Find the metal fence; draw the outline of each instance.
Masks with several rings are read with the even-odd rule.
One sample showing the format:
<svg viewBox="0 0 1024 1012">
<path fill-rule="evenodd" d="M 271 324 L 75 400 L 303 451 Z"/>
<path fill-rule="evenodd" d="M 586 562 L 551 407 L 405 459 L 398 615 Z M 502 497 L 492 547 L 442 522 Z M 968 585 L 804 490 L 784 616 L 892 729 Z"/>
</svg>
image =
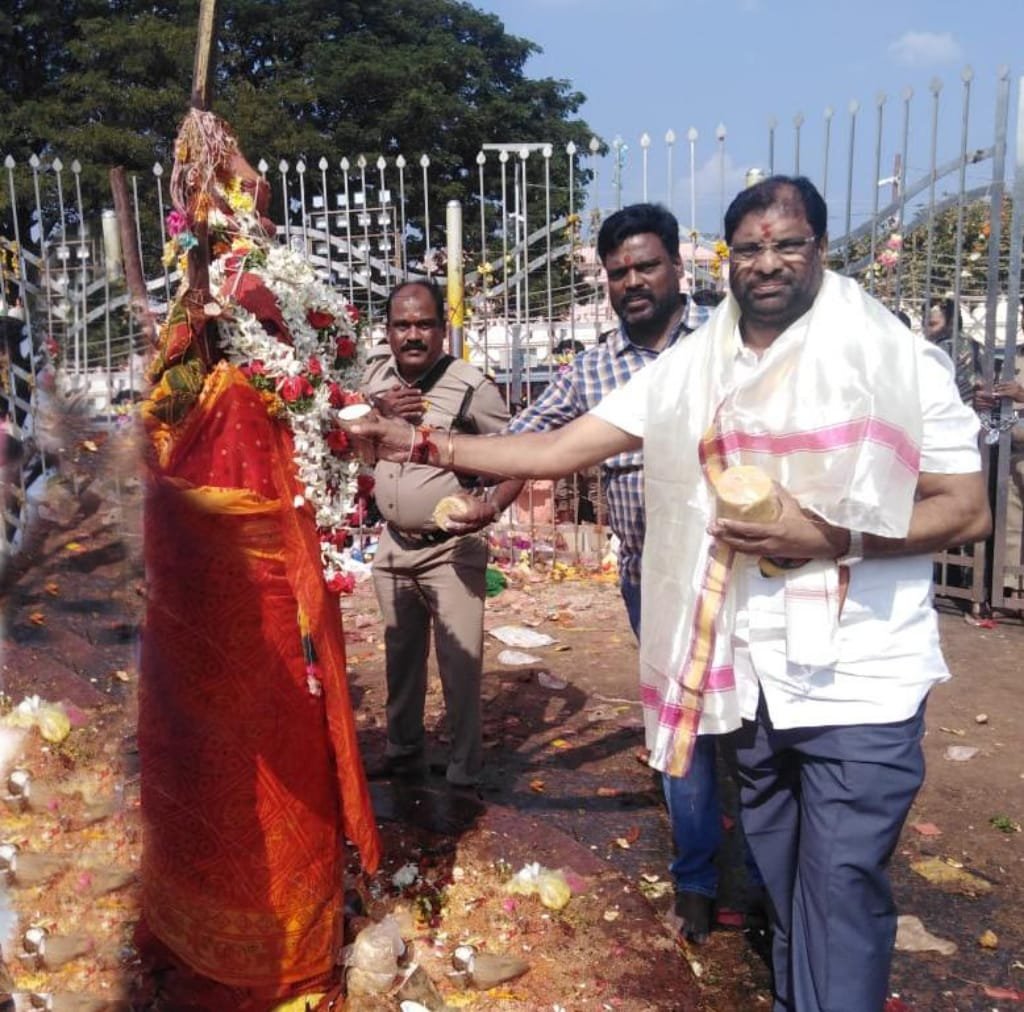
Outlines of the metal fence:
<svg viewBox="0 0 1024 1012">
<path fill-rule="evenodd" d="M 929 301 L 949 294 L 964 312 L 953 342 L 976 341 L 985 382 L 1013 374 L 1018 341 L 1024 196 L 1024 104 L 1008 69 L 995 74 L 995 109 L 973 109 L 974 74 L 965 69 L 953 98 L 934 80 L 921 95 L 905 89 L 894 116 L 887 96 L 877 95 L 870 109 L 850 102 L 844 117 L 826 108 L 811 151 L 812 126 L 801 113 L 793 117 L 792 162 L 780 156 L 785 139 L 776 119 L 767 122 L 763 169 L 809 175 L 831 204 L 829 257 L 834 268 L 857 277 L 884 302 L 918 320 Z M 503 383 L 512 407 L 530 398 L 559 366 L 558 348 L 593 345 L 614 324 L 594 250 L 597 223 L 631 190 L 671 207 L 683 223 L 684 288 L 722 287 L 729 271 L 717 214 L 714 229 L 697 231 L 697 163 L 717 158 L 719 211 L 736 188 L 728 174 L 725 126 L 707 141 L 688 129 L 689 172 L 680 176 L 675 165 L 677 135 L 671 130 L 656 145 L 647 133 L 639 135 L 639 178 L 629 177 L 619 137 L 605 154 L 596 138 L 585 151 L 542 144 L 482 144 L 474 163 L 464 167 L 466 213 L 477 216 L 477 248 L 465 250 L 465 354 Z M 26 486 L 50 465 L 33 425 L 41 392 L 52 379 L 56 397 L 77 399 L 83 410 L 110 420 L 120 399 L 140 390 L 148 349 L 130 311 L 121 273 L 121 251 L 113 211 L 83 206 L 79 163 L 33 157 L 27 165 L 4 161 L 14 214 L 10 234 L 0 241 L 0 320 L 4 328 L 8 443 L 4 538 L 16 540 L 26 504 Z M 353 156 L 256 164 L 274 190 L 279 239 L 304 252 L 368 319 L 370 340 L 380 336 L 383 300 L 399 278 L 444 276 L 441 208 L 432 200 L 430 155 L 392 158 Z M 950 596 L 1021 609 L 1021 449 L 1014 450 L 1007 404 L 1000 416 L 983 418 L 997 532 L 987 544 L 938 557 L 937 588 Z M 158 164 L 129 180 L 135 220 L 155 222 L 135 233 L 153 307 L 160 314 L 179 280 L 162 265 L 167 167 Z M 588 201 L 573 190 L 579 160 L 594 172 Z M 17 207 L 18 173 L 31 175 L 32 208 Z M 555 159 L 566 162 L 569 192 L 552 188 Z M 414 172 L 420 197 L 414 205 L 405 192 Z M 18 233 L 19 214 L 33 223 L 30 237 Z M 26 312 L 24 322 L 5 314 L 18 301 Z M 612 207 L 602 206 L 602 188 L 611 179 Z M 659 192 L 652 166 L 667 165 Z M 960 119 L 955 141 L 948 122 L 951 109 Z M 570 523 L 577 524 L 579 508 L 569 505 Z M 604 520 L 599 495 L 596 521 Z"/>
</svg>

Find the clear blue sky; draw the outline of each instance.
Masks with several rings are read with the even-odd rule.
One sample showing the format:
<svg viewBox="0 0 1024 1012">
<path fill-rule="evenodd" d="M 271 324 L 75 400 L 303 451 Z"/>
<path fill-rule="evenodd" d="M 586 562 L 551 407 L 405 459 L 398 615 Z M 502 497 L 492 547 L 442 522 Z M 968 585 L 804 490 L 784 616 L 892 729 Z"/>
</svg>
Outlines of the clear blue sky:
<svg viewBox="0 0 1024 1012">
<path fill-rule="evenodd" d="M 894 155 L 902 148 L 903 91 L 912 88 L 908 181 L 922 177 L 930 166 L 933 79 L 940 79 L 938 162 L 948 161 L 959 153 L 963 100 L 962 69 L 972 66 L 969 149 L 992 144 L 998 66 L 1010 67 L 1011 167 L 1020 75 L 1024 75 L 1024 0 L 633 0 L 471 0 L 477 8 L 498 15 L 510 33 L 530 39 L 544 50 L 526 65 L 529 76 L 563 78 L 588 97 L 580 114 L 606 143 L 620 136 L 626 147 L 621 175 L 622 202 L 642 199 L 642 133 L 652 136 L 648 157 L 648 199 L 667 202 L 668 129 L 677 135 L 672 158 L 672 207 L 686 230 L 691 218 L 689 128 L 696 128 L 696 219 L 700 231 L 718 230 L 724 160 L 726 203 L 741 185 L 748 167 L 768 168 L 768 122 L 776 117 L 775 170 L 791 172 L 795 162 L 794 116 L 802 113 L 800 168 L 820 185 L 824 162 L 825 108 L 833 107 L 827 191 L 834 235 L 844 224 L 851 99 L 861 103 L 856 126 L 853 225 L 871 212 L 877 125 L 877 95 L 884 93 L 881 177 L 891 176 Z M 616 206 L 613 158 L 599 159 L 599 199 L 603 209 Z M 727 131 L 721 148 L 714 136 L 720 123 Z M 990 166 L 967 180 L 978 183 L 992 171 Z"/>
</svg>

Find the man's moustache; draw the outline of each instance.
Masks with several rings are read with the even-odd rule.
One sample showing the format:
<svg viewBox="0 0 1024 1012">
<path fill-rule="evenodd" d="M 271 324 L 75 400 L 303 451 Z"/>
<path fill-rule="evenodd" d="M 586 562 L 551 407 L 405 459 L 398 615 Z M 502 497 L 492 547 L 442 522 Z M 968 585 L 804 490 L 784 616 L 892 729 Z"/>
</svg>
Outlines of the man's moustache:
<svg viewBox="0 0 1024 1012">
<path fill-rule="evenodd" d="M 415 341 L 411 342 L 407 342 L 402 345 L 402 351 L 412 351 L 416 350 L 423 351 L 427 351 L 427 346 L 421 342 Z"/>
</svg>

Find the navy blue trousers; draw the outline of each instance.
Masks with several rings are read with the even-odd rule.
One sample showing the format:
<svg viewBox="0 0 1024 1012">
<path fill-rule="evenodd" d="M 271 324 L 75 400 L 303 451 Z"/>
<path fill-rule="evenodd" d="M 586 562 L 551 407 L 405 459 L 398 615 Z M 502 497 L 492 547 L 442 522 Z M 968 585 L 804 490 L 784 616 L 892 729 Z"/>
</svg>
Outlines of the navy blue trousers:
<svg viewBox="0 0 1024 1012">
<path fill-rule="evenodd" d="M 772 726 L 762 697 L 755 720 L 725 738 L 723 745 L 734 752 L 739 784 L 742 825 L 769 895 L 773 924 L 774 1012 L 881 1012 L 884 1005 L 896 928 L 896 912 L 886 869 L 902 826 L 925 774 L 920 743 L 924 728 L 924 703 L 911 719 L 897 723 L 776 730 Z"/>
</svg>

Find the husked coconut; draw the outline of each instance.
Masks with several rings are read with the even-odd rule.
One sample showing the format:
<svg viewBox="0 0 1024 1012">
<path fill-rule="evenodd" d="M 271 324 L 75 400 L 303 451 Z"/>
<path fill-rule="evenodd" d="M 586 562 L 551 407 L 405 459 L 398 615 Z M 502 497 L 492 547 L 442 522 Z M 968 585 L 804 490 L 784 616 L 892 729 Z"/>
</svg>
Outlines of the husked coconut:
<svg viewBox="0 0 1024 1012">
<path fill-rule="evenodd" d="M 736 465 L 726 469 L 715 481 L 717 516 L 722 519 L 731 519 L 757 523 L 766 523 L 774 521 L 780 516 L 782 507 L 771 478 L 760 468 L 750 465 Z"/>
<path fill-rule="evenodd" d="M 450 495 L 442 498 L 436 505 L 432 514 L 432 519 L 441 530 L 449 530 L 449 519 L 458 520 L 467 510 L 467 505 L 466 497 L 459 495 Z"/>
</svg>

